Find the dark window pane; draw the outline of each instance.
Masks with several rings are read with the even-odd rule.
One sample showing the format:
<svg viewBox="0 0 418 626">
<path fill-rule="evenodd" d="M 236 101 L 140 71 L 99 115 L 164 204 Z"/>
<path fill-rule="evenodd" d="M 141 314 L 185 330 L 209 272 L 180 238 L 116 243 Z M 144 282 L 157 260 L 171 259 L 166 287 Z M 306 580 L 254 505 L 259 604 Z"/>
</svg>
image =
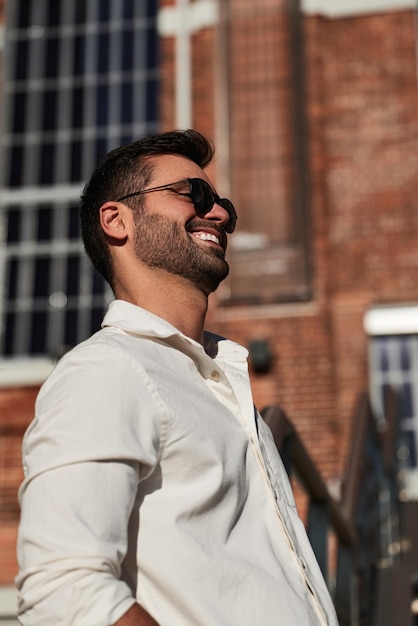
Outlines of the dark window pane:
<svg viewBox="0 0 418 626">
<path fill-rule="evenodd" d="M 99 85 L 97 92 L 96 119 L 97 125 L 102 126 L 106 125 L 108 118 L 108 85 Z"/>
<path fill-rule="evenodd" d="M 389 370 L 389 362 L 388 345 L 386 340 L 384 339 L 383 339 L 378 342 L 379 350 L 379 359 L 380 367 L 381 371 L 386 372 Z"/>
<path fill-rule="evenodd" d="M 82 149 L 82 145 L 81 141 L 72 141 L 71 144 L 71 170 L 70 174 L 71 182 L 75 182 L 80 181 L 82 177 L 81 174 L 81 163 Z"/>
<path fill-rule="evenodd" d="M 84 93 L 84 89 L 81 87 L 75 87 L 73 91 L 72 112 L 72 128 L 80 128 L 83 123 L 83 113 Z"/>
<path fill-rule="evenodd" d="M 20 7 L 18 21 L 18 28 L 24 28 L 28 27 L 30 23 L 30 19 L 32 3 L 28 0 L 24 0 L 20 2 Z"/>
<path fill-rule="evenodd" d="M 84 23 L 86 19 L 86 12 L 87 4 L 86 0 L 75 0 L 76 4 L 75 11 L 75 23 L 78 24 Z"/>
<path fill-rule="evenodd" d="M 46 340 L 47 326 L 48 318 L 47 311 L 39 311 L 33 312 L 32 317 L 32 328 L 31 337 L 30 354 L 40 354 L 45 353 L 46 345 Z"/>
<path fill-rule="evenodd" d="M 16 298 L 17 292 L 18 267 L 18 260 L 15 258 L 11 258 L 8 265 L 8 282 L 6 288 L 6 299 L 10 302 Z"/>
<path fill-rule="evenodd" d="M 124 124 L 131 123 L 133 120 L 133 86 L 131 82 L 127 82 L 122 85 L 121 102 L 121 123 Z"/>
<path fill-rule="evenodd" d="M 57 77 L 59 73 L 59 64 L 60 44 L 60 40 L 55 37 L 48 39 L 46 46 L 45 70 L 45 74 L 47 78 Z"/>
<path fill-rule="evenodd" d="M 14 133 L 20 133 L 24 132 L 25 128 L 25 120 L 26 110 L 27 96 L 25 92 L 17 92 L 14 97 L 13 116 L 12 128 Z"/>
<path fill-rule="evenodd" d="M 52 225 L 53 215 L 51 207 L 40 207 L 38 211 L 38 217 L 37 240 L 40 241 L 47 241 L 51 240 L 52 236 Z"/>
<path fill-rule="evenodd" d="M 20 186 L 22 182 L 23 162 L 23 150 L 22 146 L 15 145 L 11 148 L 10 169 L 8 178 L 8 182 L 10 187 L 15 187 Z"/>
<path fill-rule="evenodd" d="M 69 239 L 78 239 L 80 236 L 80 226 L 79 217 L 78 206 L 72 206 L 69 208 L 68 225 L 68 235 Z"/>
<path fill-rule="evenodd" d="M 145 0 L 146 10 L 146 16 L 151 18 L 155 17 L 157 11 L 158 5 L 158 1 L 156 0 Z"/>
<path fill-rule="evenodd" d="M 75 76 L 81 75 L 85 73 L 85 36 L 80 35 L 75 37 L 74 42 L 73 65 L 73 72 Z"/>
<path fill-rule="evenodd" d="M 91 311 L 91 324 L 90 333 L 92 334 L 96 332 L 100 329 L 101 325 L 104 315 L 104 308 L 102 307 L 94 307 Z"/>
<path fill-rule="evenodd" d="M 134 0 L 123 0 L 123 19 L 126 20 L 131 20 L 134 16 Z"/>
<path fill-rule="evenodd" d="M 110 48 L 109 33 L 100 33 L 98 39 L 98 72 L 101 74 L 108 72 L 109 68 L 109 56 Z"/>
<path fill-rule="evenodd" d="M 98 162 L 104 157 L 107 152 L 107 142 L 105 138 L 99 138 L 96 142 L 96 162 Z"/>
<path fill-rule="evenodd" d="M 157 103 L 157 80 L 151 80 L 147 82 L 146 97 L 146 120 L 151 121 L 156 120 L 158 116 Z"/>
<path fill-rule="evenodd" d="M 49 297 L 50 274 L 51 270 L 51 259 L 48 257 L 38 257 L 35 262 L 35 275 L 33 296 L 37 298 Z"/>
<path fill-rule="evenodd" d="M 98 20 L 104 22 L 108 22 L 110 17 L 110 0 L 100 0 L 98 4 L 98 10 L 99 8 L 98 15 Z"/>
<path fill-rule="evenodd" d="M 70 348 L 74 346 L 77 342 L 77 332 L 78 312 L 77 310 L 67 309 L 65 315 L 65 344 L 66 348 Z"/>
<path fill-rule="evenodd" d="M 66 288 L 66 292 L 68 296 L 73 296 L 78 294 L 79 286 L 79 282 L 80 260 L 78 256 L 70 256 L 67 260 L 67 265 Z"/>
<path fill-rule="evenodd" d="M 405 418 L 409 418 L 413 417 L 413 391 L 411 383 L 404 382 L 401 388 L 402 394 L 401 392 L 402 404 L 402 416 Z"/>
<path fill-rule="evenodd" d="M 400 351 L 401 369 L 404 371 L 409 371 L 411 368 L 410 357 L 411 343 L 409 338 L 402 338 L 400 341 Z"/>
<path fill-rule="evenodd" d="M 16 61 L 15 76 L 17 80 L 23 80 L 27 78 L 28 62 L 28 42 L 25 40 L 17 42 Z"/>
<path fill-rule="evenodd" d="M 54 168 L 55 148 L 54 144 L 49 143 L 43 145 L 41 149 L 41 153 L 40 170 L 39 174 L 40 184 L 50 184 L 53 182 L 54 174 Z"/>
<path fill-rule="evenodd" d="M 105 286 L 105 282 L 101 275 L 96 271 L 93 271 L 93 294 L 96 295 L 102 295 L 104 294 Z"/>
<path fill-rule="evenodd" d="M 21 236 L 21 213 L 20 209 L 10 209 L 8 213 L 7 228 L 7 243 L 15 243 L 19 241 Z"/>
<path fill-rule="evenodd" d="M 124 30 L 122 41 L 122 67 L 123 71 L 131 71 L 134 67 L 134 34 L 132 28 Z"/>
<path fill-rule="evenodd" d="M 49 0 L 48 20 L 47 21 L 48 26 L 58 26 L 60 23 L 60 17 L 61 7 L 62 3 L 56 0 Z"/>
<path fill-rule="evenodd" d="M 156 30 L 152 29 L 147 30 L 147 52 L 146 67 L 151 69 L 156 67 L 158 62 L 158 39 Z"/>
<path fill-rule="evenodd" d="M 46 131 L 55 129 L 57 124 L 57 105 L 58 95 L 55 90 L 47 90 L 44 95 L 43 112 L 43 116 L 42 129 Z"/>
<path fill-rule="evenodd" d="M 15 323 L 16 319 L 14 313 L 7 313 L 5 321 L 5 332 L 4 353 L 7 357 L 12 354 L 14 341 L 12 340 L 14 339 Z"/>
</svg>

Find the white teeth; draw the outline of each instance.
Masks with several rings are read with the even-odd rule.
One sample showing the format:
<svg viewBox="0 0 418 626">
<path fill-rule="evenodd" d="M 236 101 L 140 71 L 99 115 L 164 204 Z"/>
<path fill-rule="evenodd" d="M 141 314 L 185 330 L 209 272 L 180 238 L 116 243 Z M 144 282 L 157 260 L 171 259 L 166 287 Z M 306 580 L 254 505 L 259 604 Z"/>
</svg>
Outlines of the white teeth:
<svg viewBox="0 0 418 626">
<path fill-rule="evenodd" d="M 211 241 L 219 245 L 220 243 L 219 239 L 214 235 L 212 234 L 201 232 L 195 234 L 196 237 L 201 239 L 205 241 Z"/>
</svg>

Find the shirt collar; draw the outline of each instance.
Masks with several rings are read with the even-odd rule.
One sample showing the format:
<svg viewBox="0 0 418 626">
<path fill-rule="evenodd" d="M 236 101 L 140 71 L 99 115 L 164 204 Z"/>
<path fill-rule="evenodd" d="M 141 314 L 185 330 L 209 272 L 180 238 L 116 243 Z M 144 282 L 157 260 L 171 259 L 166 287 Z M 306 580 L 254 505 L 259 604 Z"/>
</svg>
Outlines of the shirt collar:
<svg viewBox="0 0 418 626">
<path fill-rule="evenodd" d="M 204 336 L 204 346 L 184 334 L 164 319 L 134 304 L 120 300 L 114 300 L 110 304 L 102 323 L 102 328 L 109 327 L 116 327 L 130 334 L 176 342 L 180 341 L 189 346 L 187 351 L 199 352 L 203 350 L 213 358 L 223 360 L 241 362 L 246 360 L 248 356 L 247 349 L 232 341 L 212 333 L 205 331 Z"/>
</svg>

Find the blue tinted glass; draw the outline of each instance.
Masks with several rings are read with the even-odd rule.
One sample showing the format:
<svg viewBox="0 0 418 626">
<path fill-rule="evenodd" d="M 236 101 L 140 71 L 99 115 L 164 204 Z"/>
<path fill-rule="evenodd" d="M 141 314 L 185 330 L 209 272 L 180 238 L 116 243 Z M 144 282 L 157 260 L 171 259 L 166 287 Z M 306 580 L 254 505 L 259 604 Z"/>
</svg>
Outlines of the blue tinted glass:
<svg viewBox="0 0 418 626">
<path fill-rule="evenodd" d="M 411 383 L 405 381 L 401 387 L 402 399 L 402 416 L 405 418 L 409 418 L 414 415 L 413 400 L 413 389 Z"/>
<path fill-rule="evenodd" d="M 110 0 L 99 0 L 98 7 L 98 17 L 99 21 L 106 22 L 108 22 L 110 18 Z"/>
<path fill-rule="evenodd" d="M 133 121 L 133 86 L 131 82 L 127 82 L 122 85 L 121 98 L 121 120 L 120 120 L 122 124 L 127 124 Z"/>
<path fill-rule="evenodd" d="M 381 371 L 389 371 L 389 360 L 388 347 L 388 343 L 386 339 L 382 338 L 378 340 L 379 362 Z"/>
<path fill-rule="evenodd" d="M 109 71 L 109 62 L 110 44 L 109 33 L 100 33 L 98 39 L 98 72 L 102 74 Z"/>
<path fill-rule="evenodd" d="M 133 69 L 134 65 L 134 33 L 132 28 L 128 28 L 124 30 L 122 38 L 122 71 L 129 71 Z"/>
<path fill-rule="evenodd" d="M 401 369 L 404 371 L 409 371 L 411 368 L 411 341 L 409 337 L 403 337 L 400 341 L 400 355 Z"/>
<path fill-rule="evenodd" d="M 97 92 L 96 117 L 96 121 L 97 125 L 102 126 L 106 124 L 108 119 L 108 111 L 109 107 L 108 96 L 108 85 L 99 85 Z"/>
</svg>

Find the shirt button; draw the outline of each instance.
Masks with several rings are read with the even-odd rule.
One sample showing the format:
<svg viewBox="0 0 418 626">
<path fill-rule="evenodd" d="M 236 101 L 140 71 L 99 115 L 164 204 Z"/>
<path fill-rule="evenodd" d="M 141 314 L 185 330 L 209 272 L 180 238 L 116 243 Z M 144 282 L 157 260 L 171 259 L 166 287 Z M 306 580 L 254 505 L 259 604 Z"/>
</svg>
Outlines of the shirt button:
<svg viewBox="0 0 418 626">
<path fill-rule="evenodd" d="M 218 371 L 214 370 L 211 374 L 211 379 L 217 382 L 218 381 L 219 381 L 220 376 Z"/>
</svg>

